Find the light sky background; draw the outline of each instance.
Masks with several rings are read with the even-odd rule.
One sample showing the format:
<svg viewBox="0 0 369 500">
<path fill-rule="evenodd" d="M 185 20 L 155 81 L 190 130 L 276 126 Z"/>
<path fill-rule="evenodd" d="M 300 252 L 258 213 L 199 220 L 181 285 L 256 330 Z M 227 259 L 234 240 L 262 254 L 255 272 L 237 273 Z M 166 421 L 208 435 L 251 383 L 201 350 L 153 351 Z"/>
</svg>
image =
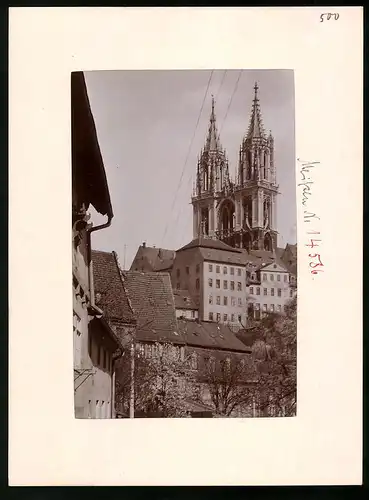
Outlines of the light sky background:
<svg viewBox="0 0 369 500">
<path fill-rule="evenodd" d="M 238 153 L 242 138 L 247 131 L 255 85 L 258 81 L 260 103 L 265 131 L 271 130 L 275 141 L 275 162 L 280 193 L 277 198 L 277 215 L 278 245 L 283 247 L 288 243 L 296 244 L 295 129 L 294 75 L 292 70 L 213 70 L 200 119 L 199 115 L 211 74 L 208 70 L 185 70 L 148 71 L 103 71 L 85 72 L 86 84 L 108 181 L 114 216 L 111 227 L 92 234 L 93 249 L 117 252 L 122 266 L 129 268 L 140 244 L 145 241 L 148 246 L 177 249 L 192 240 L 192 207 L 190 203 L 198 156 L 206 138 L 211 108 L 211 94 L 216 98 L 215 109 L 221 143 L 228 154 L 230 173 L 234 179 L 238 163 Z M 92 210 L 92 221 L 98 223 L 107 220 Z"/>
</svg>

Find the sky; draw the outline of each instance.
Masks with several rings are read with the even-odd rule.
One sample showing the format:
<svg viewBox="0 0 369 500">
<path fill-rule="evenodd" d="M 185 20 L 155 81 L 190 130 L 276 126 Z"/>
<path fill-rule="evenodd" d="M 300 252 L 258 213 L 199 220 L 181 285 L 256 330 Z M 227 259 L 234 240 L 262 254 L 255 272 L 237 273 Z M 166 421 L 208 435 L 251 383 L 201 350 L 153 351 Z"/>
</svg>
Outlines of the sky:
<svg viewBox="0 0 369 500">
<path fill-rule="evenodd" d="M 215 111 L 221 143 L 226 150 L 229 161 L 230 174 L 234 179 L 238 163 L 239 147 L 248 128 L 255 82 L 258 81 L 260 104 L 265 131 L 271 130 L 275 140 L 275 162 L 280 194 L 277 198 L 277 225 L 279 246 L 296 243 L 295 142 L 295 119 L 294 78 L 292 70 L 177 70 L 160 71 L 101 71 L 85 72 L 86 84 L 108 182 L 114 214 L 111 227 L 92 234 L 94 249 L 117 252 L 121 264 L 128 270 L 140 244 L 145 241 L 147 245 L 176 250 L 192 240 L 192 213 L 191 198 L 198 156 L 205 142 L 211 109 L 211 94 L 215 99 Z M 100 223 L 106 220 L 92 209 L 92 222 Z"/>
</svg>

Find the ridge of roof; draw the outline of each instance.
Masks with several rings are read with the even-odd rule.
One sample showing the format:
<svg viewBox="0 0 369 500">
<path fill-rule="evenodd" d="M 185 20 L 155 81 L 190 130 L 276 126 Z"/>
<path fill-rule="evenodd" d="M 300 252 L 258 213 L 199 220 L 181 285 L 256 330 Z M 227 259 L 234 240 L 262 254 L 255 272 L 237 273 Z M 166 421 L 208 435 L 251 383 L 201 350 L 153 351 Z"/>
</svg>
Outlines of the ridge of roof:
<svg viewBox="0 0 369 500">
<path fill-rule="evenodd" d="M 238 253 L 238 254 L 242 253 L 242 250 L 230 246 L 220 240 L 212 238 L 206 238 L 202 237 L 200 238 L 196 238 L 192 240 L 187 244 L 175 251 L 178 252 L 183 251 L 192 248 L 206 248 L 218 250 L 225 250 L 231 252 Z"/>
</svg>

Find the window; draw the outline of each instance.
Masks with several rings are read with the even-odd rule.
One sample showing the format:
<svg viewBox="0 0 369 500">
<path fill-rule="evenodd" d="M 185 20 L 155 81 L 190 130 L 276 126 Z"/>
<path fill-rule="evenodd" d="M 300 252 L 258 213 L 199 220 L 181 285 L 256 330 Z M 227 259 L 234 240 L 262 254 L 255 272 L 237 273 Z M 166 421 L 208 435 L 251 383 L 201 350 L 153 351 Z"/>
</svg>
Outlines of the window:
<svg viewBox="0 0 369 500">
<path fill-rule="evenodd" d="M 277 276 L 277 281 L 281 281 L 281 277 L 279 273 Z"/>
<path fill-rule="evenodd" d="M 274 275 L 272 274 L 270 274 L 270 280 L 273 281 L 274 281 Z"/>
<path fill-rule="evenodd" d="M 240 313 L 238 316 L 238 322 L 240 322 L 241 324 L 242 320 L 242 316 Z"/>
<path fill-rule="evenodd" d="M 194 370 L 196 370 L 198 366 L 197 357 L 196 353 L 193 353 L 191 357 L 191 368 Z"/>
<path fill-rule="evenodd" d="M 190 270 L 189 266 L 186 266 L 186 274 L 189 275 L 190 274 Z"/>
<path fill-rule="evenodd" d="M 287 282 L 288 280 L 288 275 L 285 274 L 284 277 L 284 282 Z"/>
<path fill-rule="evenodd" d="M 200 281 L 197 277 L 196 282 L 196 289 L 199 290 L 200 286 Z"/>
<path fill-rule="evenodd" d="M 275 309 L 274 304 L 271 304 L 270 307 L 271 312 L 274 312 Z"/>
<path fill-rule="evenodd" d="M 223 317 L 223 321 L 226 322 L 227 320 L 227 314 L 224 314 Z"/>
<path fill-rule="evenodd" d="M 294 296 L 293 295 L 293 291 L 294 290 L 290 289 L 290 297 Z"/>
<path fill-rule="evenodd" d="M 227 296 L 224 296 L 223 300 L 224 306 L 227 306 L 228 304 L 228 300 Z"/>
<path fill-rule="evenodd" d="M 218 288 L 219 290 L 220 286 L 220 281 L 218 278 L 216 281 L 216 288 Z"/>
<path fill-rule="evenodd" d="M 259 295 L 260 295 L 260 287 L 257 287 L 256 290 L 256 294 Z"/>
<path fill-rule="evenodd" d="M 209 304 L 212 304 L 213 302 L 213 297 L 211 293 L 209 296 Z"/>
<path fill-rule="evenodd" d="M 263 291 L 264 296 L 268 295 L 267 294 L 267 288 L 264 288 Z"/>
<path fill-rule="evenodd" d="M 223 274 L 227 274 L 227 270 L 228 271 L 226 266 L 224 266 L 223 269 Z"/>
<path fill-rule="evenodd" d="M 274 288 L 271 288 L 271 296 L 274 296 Z"/>
<path fill-rule="evenodd" d="M 236 305 L 236 298 L 232 296 L 231 299 L 231 304 L 234 308 Z"/>
<path fill-rule="evenodd" d="M 216 267 L 216 273 L 220 273 L 220 267 L 218 264 Z"/>
<path fill-rule="evenodd" d="M 239 282 L 237 284 L 237 290 L 240 291 L 242 290 L 242 284 L 243 283 Z"/>
<path fill-rule="evenodd" d="M 253 294 L 254 293 L 253 288 L 254 287 L 250 287 L 249 292 L 251 294 Z"/>
<path fill-rule="evenodd" d="M 235 281 L 230 281 L 230 289 L 233 290 L 235 289 L 234 282 Z"/>
<path fill-rule="evenodd" d="M 267 312 L 267 304 L 263 304 L 263 311 L 266 312 Z"/>
<path fill-rule="evenodd" d="M 238 273 L 238 276 L 241 276 L 241 269 L 239 268 L 237 269 Z"/>
<path fill-rule="evenodd" d="M 180 269 L 178 268 L 176 272 L 178 278 L 180 275 Z"/>
<path fill-rule="evenodd" d="M 231 322 L 234 322 L 235 320 L 235 316 L 232 312 L 231 317 Z"/>
<path fill-rule="evenodd" d="M 263 280 L 266 281 L 267 279 L 267 274 L 264 273 L 263 276 Z"/>
<path fill-rule="evenodd" d="M 200 271 L 200 266 L 198 263 L 196 266 L 196 273 L 199 273 Z"/>
<path fill-rule="evenodd" d="M 281 305 L 277 305 L 277 311 L 280 312 L 281 312 Z"/>
<path fill-rule="evenodd" d="M 282 295 L 282 291 L 279 287 L 278 289 L 278 297 L 281 297 Z"/>
<path fill-rule="evenodd" d="M 180 283 L 178 282 L 176 286 L 177 289 L 180 289 Z"/>
<path fill-rule="evenodd" d="M 209 272 L 212 272 L 213 270 L 213 265 L 211 264 L 209 264 Z"/>
<path fill-rule="evenodd" d="M 191 312 L 191 316 L 194 320 L 195 316 L 195 312 L 193 309 Z"/>
<path fill-rule="evenodd" d="M 240 296 L 238 299 L 238 306 L 241 307 L 242 307 L 242 299 Z"/>
<path fill-rule="evenodd" d="M 223 287 L 224 289 L 228 289 L 228 281 L 224 280 L 223 283 Z"/>
<path fill-rule="evenodd" d="M 234 275 L 234 267 L 231 267 L 230 270 L 230 274 L 233 275 Z"/>
<path fill-rule="evenodd" d="M 217 322 L 220 322 L 221 318 L 221 317 L 220 313 L 217 313 L 217 317 L 216 318 Z"/>
<path fill-rule="evenodd" d="M 255 303 L 255 310 L 259 311 L 260 309 L 260 304 L 259 303 Z"/>
<path fill-rule="evenodd" d="M 208 282 L 209 287 L 212 287 L 213 285 L 213 280 L 214 279 L 210 278 L 209 277 Z"/>
<path fill-rule="evenodd" d="M 212 321 L 213 321 L 213 312 L 209 312 L 209 320 Z"/>
<path fill-rule="evenodd" d="M 216 304 L 219 305 L 220 305 L 220 296 L 217 296 L 216 299 Z"/>
</svg>

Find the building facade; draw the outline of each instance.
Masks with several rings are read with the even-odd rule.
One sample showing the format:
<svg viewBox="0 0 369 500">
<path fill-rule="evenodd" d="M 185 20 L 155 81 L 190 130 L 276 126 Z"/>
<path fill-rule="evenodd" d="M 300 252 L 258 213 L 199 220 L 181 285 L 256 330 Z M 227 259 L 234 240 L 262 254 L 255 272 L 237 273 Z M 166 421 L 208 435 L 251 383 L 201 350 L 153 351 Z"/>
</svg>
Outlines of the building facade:
<svg viewBox="0 0 369 500">
<path fill-rule="evenodd" d="M 198 308 L 200 320 L 231 324 L 235 327 L 245 325 L 247 320 L 246 289 L 246 265 L 247 261 L 245 253 L 238 249 L 233 248 L 218 240 L 209 238 L 200 238 L 194 240 L 187 245 L 177 250 L 171 273 L 173 289 L 183 289 L 187 291 Z"/>
<path fill-rule="evenodd" d="M 73 314 L 73 350 L 75 418 L 111 418 L 114 414 L 114 383 L 115 361 L 122 351 L 119 341 L 105 320 L 103 312 L 96 304 L 92 277 L 91 254 L 91 233 L 109 226 L 113 217 L 113 212 L 104 168 L 98 144 L 94 122 L 91 112 L 83 72 L 72 73 L 71 87 L 72 107 L 72 272 Z M 91 204 L 102 215 L 107 216 L 107 222 L 100 226 L 94 226 L 90 222 L 89 208 Z"/>
</svg>

